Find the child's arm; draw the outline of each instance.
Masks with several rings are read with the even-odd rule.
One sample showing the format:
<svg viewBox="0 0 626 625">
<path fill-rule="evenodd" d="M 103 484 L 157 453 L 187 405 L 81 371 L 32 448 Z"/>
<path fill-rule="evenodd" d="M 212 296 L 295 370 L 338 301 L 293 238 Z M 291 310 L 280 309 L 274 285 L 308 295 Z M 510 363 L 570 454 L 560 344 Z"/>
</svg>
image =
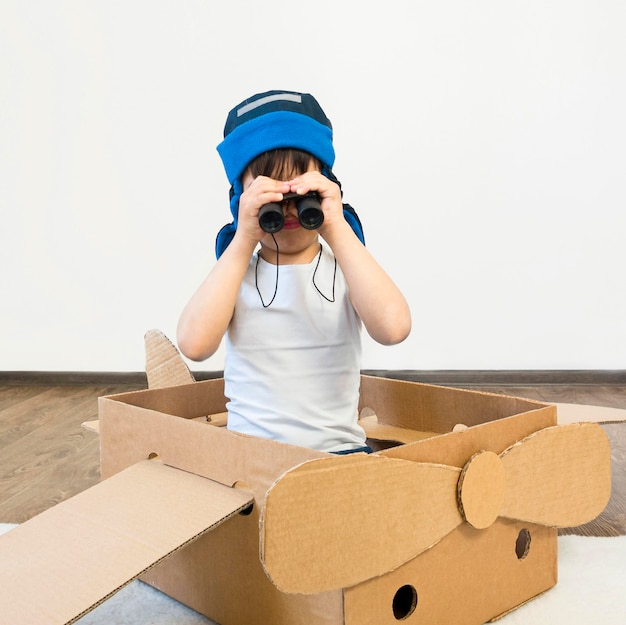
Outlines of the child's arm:
<svg viewBox="0 0 626 625">
<path fill-rule="evenodd" d="M 291 191 L 303 194 L 314 189 L 320 194 L 325 218 L 319 232 L 331 247 L 349 286 L 351 302 L 371 337 L 381 344 L 390 345 L 403 341 L 409 334 L 411 327 L 411 315 L 407 302 L 398 288 L 357 237 L 343 216 L 343 209 L 339 187 L 317 172 L 304 174 L 291 181 Z"/>
<path fill-rule="evenodd" d="M 212 356 L 218 348 L 232 318 L 239 290 L 252 255 L 263 233 L 258 224 L 258 210 L 263 204 L 281 200 L 283 192 L 289 189 L 286 183 L 273 181 L 267 178 L 259 178 L 240 197 L 238 226 L 234 237 L 209 274 L 187 304 L 180 317 L 177 330 L 177 340 L 180 351 L 191 360 L 200 361 Z"/>
<path fill-rule="evenodd" d="M 350 299 L 370 336 L 379 343 L 386 345 L 398 344 L 407 337 L 411 328 L 411 316 L 407 302 L 398 288 L 359 240 L 346 221 L 346 227 L 338 228 L 330 232 L 326 231 L 324 237 L 332 249 L 345 277 L 350 290 Z"/>
<path fill-rule="evenodd" d="M 182 312 L 177 329 L 177 340 L 180 351 L 187 357 L 195 361 L 201 361 L 211 356 L 218 348 L 232 317 L 237 296 L 251 256 L 256 244 L 251 245 L 241 237 L 235 236 L 209 274 L 194 294 Z"/>
</svg>

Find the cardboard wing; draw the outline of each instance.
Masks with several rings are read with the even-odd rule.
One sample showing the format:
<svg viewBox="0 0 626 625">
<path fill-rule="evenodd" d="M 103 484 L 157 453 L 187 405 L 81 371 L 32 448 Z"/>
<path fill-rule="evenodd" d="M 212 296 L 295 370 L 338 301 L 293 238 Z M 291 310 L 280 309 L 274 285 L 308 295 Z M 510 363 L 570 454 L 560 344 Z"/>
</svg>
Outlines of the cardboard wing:
<svg viewBox="0 0 626 625">
<path fill-rule="evenodd" d="M 3 622 L 13 625 L 64 625 L 75 621 L 131 581 L 171 554 L 245 508 L 254 501 L 251 493 L 227 487 L 202 477 L 167 466 L 156 460 L 144 460 L 93 487 L 35 517 L 0 537 L 0 600 Z"/>
<path fill-rule="evenodd" d="M 261 527 L 261 557 L 267 573 L 280 590 L 290 593 L 313 593 L 352 586 L 394 570 L 433 546 L 464 521 L 477 529 L 486 529 L 501 517 L 554 527 L 575 526 L 592 520 L 604 509 L 611 495 L 610 443 L 601 427 L 591 422 L 546 428 L 535 432 L 498 455 L 489 451 L 477 452 L 463 468 L 370 455 L 344 456 L 309 461 L 287 472 L 267 492 Z M 385 537 L 385 549 L 375 549 L 381 535 Z M 287 514 L 291 522 L 283 522 Z"/>
</svg>

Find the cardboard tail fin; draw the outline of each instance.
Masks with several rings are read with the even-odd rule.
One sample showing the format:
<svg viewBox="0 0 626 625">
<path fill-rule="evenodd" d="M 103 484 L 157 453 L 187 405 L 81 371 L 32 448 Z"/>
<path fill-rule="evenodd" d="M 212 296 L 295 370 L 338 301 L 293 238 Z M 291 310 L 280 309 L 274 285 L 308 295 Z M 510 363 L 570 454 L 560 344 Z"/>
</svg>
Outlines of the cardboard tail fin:
<svg viewBox="0 0 626 625">
<path fill-rule="evenodd" d="M 144 337 L 147 381 L 149 388 L 163 388 L 192 383 L 196 381 L 194 376 L 186 364 L 177 348 L 163 332 L 157 329 L 152 329 L 147 331 Z"/>
</svg>

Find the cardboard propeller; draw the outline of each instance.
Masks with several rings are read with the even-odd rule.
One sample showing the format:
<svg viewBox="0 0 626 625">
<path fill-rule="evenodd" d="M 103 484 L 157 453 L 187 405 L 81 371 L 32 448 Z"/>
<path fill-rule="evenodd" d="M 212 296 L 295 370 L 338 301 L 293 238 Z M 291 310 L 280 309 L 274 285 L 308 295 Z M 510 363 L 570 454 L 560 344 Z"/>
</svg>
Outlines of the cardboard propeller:
<svg viewBox="0 0 626 625">
<path fill-rule="evenodd" d="M 592 520 L 603 510 L 609 500 L 611 487 L 609 442 L 601 427 L 590 422 L 541 429 L 499 454 L 488 451 L 477 452 L 462 468 L 361 454 L 318 459 L 304 463 L 286 473 L 267 491 L 261 526 L 261 559 L 268 575 L 282 592 L 308 594 L 349 587 L 393 570 L 430 548 L 465 521 L 478 530 L 485 530 L 499 517 L 555 527 L 575 526 Z M 383 551 L 373 547 L 384 534 L 386 547 Z M 407 532 L 407 518 L 412 531 Z M 285 525 L 285 514 L 291 522 Z"/>
</svg>

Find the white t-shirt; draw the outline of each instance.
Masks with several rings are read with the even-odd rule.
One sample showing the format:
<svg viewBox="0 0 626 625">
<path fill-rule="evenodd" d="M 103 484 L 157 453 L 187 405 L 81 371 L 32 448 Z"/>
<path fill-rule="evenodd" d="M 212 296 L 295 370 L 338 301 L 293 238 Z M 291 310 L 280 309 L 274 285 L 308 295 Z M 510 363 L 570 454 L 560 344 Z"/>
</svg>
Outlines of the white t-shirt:
<svg viewBox="0 0 626 625">
<path fill-rule="evenodd" d="M 240 290 L 232 319 L 226 335 L 225 393 L 228 398 L 228 428 L 243 433 L 325 451 L 341 451 L 365 446 L 365 433 L 357 423 L 361 356 L 361 322 L 350 302 L 344 276 L 327 246 L 323 245 L 321 253 L 309 264 L 281 265 L 277 267 L 253 255 Z M 276 289 L 275 300 L 266 308 L 274 295 Z"/>
</svg>

